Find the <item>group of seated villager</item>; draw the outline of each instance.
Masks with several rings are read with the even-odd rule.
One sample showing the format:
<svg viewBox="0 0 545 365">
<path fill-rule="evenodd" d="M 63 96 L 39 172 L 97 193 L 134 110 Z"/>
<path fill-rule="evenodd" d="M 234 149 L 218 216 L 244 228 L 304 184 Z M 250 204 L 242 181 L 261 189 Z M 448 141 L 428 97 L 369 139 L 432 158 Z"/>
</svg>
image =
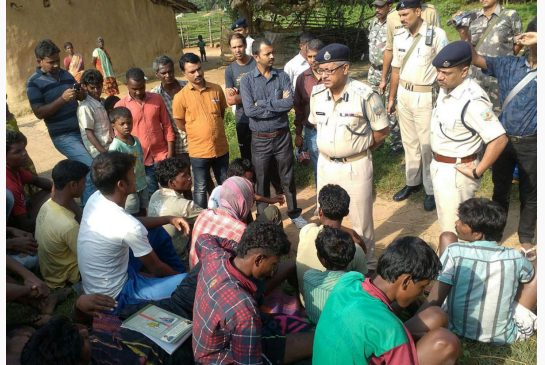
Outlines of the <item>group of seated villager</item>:
<svg viewBox="0 0 545 365">
<path fill-rule="evenodd" d="M 25 323 L 7 327 L 7 364 L 257 364 L 399 364 L 456 365 L 462 354 L 461 339 L 507 345 L 532 337 L 537 329 L 536 168 L 536 117 L 537 19 L 529 23 L 527 32 L 510 38 L 513 46 L 527 46 L 523 56 L 481 56 L 481 48 L 465 40 L 448 43 L 445 32 L 436 26 L 431 46 L 426 43 L 427 18 L 437 19 L 435 8 L 416 0 L 400 0 L 395 11 L 389 11 L 391 1 L 376 0 L 377 18 L 370 28 L 383 45 L 393 29 L 399 30 L 382 59 L 372 50 L 374 86 L 350 77 L 351 48 L 337 43 L 327 44 L 306 32 L 299 39 L 299 53 L 281 69 L 274 68 L 274 42 L 249 36 L 247 19 L 237 19 L 228 40 L 235 60 L 225 69 L 225 88 L 207 80 L 199 56 L 185 52 L 177 63 L 164 54 L 150 61 L 158 81 L 148 92 L 145 72 L 136 66 L 125 71 L 127 94 L 117 97 L 117 86 L 102 37 L 93 64 L 100 69 L 83 69 L 83 59 L 67 44 L 70 59 L 64 64 L 78 76 L 60 68 L 59 48 L 49 38 L 36 43 L 37 68 L 26 84 L 32 113 L 45 122 L 53 146 L 67 158 L 55 162 L 50 179 L 38 176 L 26 149 L 28 140 L 17 128 L 9 111 L 6 135 L 6 291 L 9 310 L 25 311 Z M 426 242 L 415 236 L 375 237 L 373 218 L 373 155 L 391 131 L 400 128 L 406 163 L 405 186 L 392 200 L 402 201 L 424 186 L 424 210 L 438 210 L 439 242 Z M 171 354 L 141 333 L 120 326 L 122 322 L 150 303 L 192 321 L 192 335 Z M 508 211 L 513 165 L 517 164 L 520 172 L 521 210 L 518 232 L 521 248 L 502 246 Z M 309 158 L 314 184 L 305 217 L 297 199 L 295 143 L 300 161 Z M 504 110 L 497 118 L 486 92 L 472 79 L 471 67 L 497 78 Z M 475 197 L 481 175 L 491 166 L 495 189 L 492 199 Z M 230 150 L 224 120 L 229 106 L 234 110 L 239 151 Z M 398 99 L 399 127 L 390 119 Z M 436 103 L 431 101 L 436 79 L 440 87 Z M 290 126 L 291 109 L 295 109 L 295 137 Z M 175 78 L 178 65 L 186 80 Z M 505 14 L 497 4 L 494 16 Z M 391 89 L 384 94 L 387 80 L 391 80 Z M 374 251 L 380 239 L 384 249 Z"/>
</svg>

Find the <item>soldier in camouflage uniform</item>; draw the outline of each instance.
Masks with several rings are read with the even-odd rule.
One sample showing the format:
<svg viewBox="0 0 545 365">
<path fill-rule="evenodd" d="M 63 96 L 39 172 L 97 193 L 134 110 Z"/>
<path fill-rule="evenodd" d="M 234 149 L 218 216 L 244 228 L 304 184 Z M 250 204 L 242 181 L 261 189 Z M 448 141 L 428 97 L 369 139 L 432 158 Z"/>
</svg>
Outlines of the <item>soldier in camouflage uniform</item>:
<svg viewBox="0 0 545 365">
<path fill-rule="evenodd" d="M 386 19 L 390 9 L 391 0 L 376 0 L 371 4 L 375 6 L 375 16 L 372 20 L 369 26 L 369 53 L 370 67 L 368 73 L 368 82 L 376 93 L 382 94 L 379 88 L 382 76 L 383 58 L 387 37 Z M 388 115 L 390 130 L 390 136 L 391 150 L 394 154 L 403 150 L 398 122 L 395 113 Z M 383 101 L 385 104 L 388 99 L 389 91 L 389 75 L 386 89 L 383 96 Z"/>
<path fill-rule="evenodd" d="M 462 40 L 470 41 L 480 55 L 494 57 L 518 54 L 520 47 L 514 43 L 513 38 L 522 32 L 522 25 L 520 17 L 516 11 L 505 9 L 500 5 L 498 0 L 481 0 L 483 8 L 476 12 L 476 18 L 467 26 L 463 25 L 456 28 Z M 483 74 L 481 70 L 472 65 L 472 73 L 474 77 L 480 85 L 488 94 L 494 106 L 494 112 L 498 117 L 501 111 L 501 105 L 499 99 L 499 91 L 497 79 Z"/>
</svg>

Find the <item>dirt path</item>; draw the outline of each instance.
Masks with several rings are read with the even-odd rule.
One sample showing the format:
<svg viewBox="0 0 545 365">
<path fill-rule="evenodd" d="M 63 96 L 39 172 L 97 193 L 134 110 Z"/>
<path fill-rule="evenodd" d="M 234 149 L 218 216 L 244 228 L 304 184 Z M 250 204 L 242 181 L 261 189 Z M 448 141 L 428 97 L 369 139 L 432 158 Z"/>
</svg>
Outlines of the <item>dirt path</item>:
<svg viewBox="0 0 545 365">
<path fill-rule="evenodd" d="M 437 220 L 436 212 L 425 212 L 422 207 L 421 202 L 409 200 L 400 203 L 392 201 L 391 197 L 378 195 L 375 199 L 373 212 L 377 250 L 377 254 L 398 236 L 411 235 L 418 236 L 433 245 L 437 246 L 440 230 Z M 50 177 L 52 169 L 56 162 L 64 158 L 54 147 L 49 137 L 44 123 L 36 119 L 33 114 L 17 117 L 20 130 L 27 136 L 29 142 L 27 149 L 36 166 L 38 173 L 43 176 Z M 219 48 L 207 49 L 208 62 L 203 63 L 207 80 L 224 86 L 224 74 L 225 66 L 222 66 L 219 56 Z M 517 224 L 519 215 L 519 206 L 518 201 L 514 201 L 511 205 L 508 222 L 505 232 L 504 244 L 514 247 L 518 246 Z M 314 187 L 308 187 L 299 191 L 297 196 L 298 204 L 303 210 L 303 216 L 308 220 L 313 220 L 317 221 L 317 217 L 313 217 L 316 201 Z M 293 243 L 298 242 L 298 229 L 286 219 L 284 225 L 286 232 Z M 356 63 L 353 68 L 353 77 L 360 78 L 364 76 L 367 71 L 367 66 L 361 63 Z M 127 92 L 125 85 L 120 85 L 120 92 L 123 97 Z M 157 81 L 149 81 L 147 86 L 148 90 L 157 84 Z M 183 51 L 198 53 L 198 48 L 190 48 Z M 285 207 L 281 207 L 281 210 L 286 217 Z"/>
</svg>

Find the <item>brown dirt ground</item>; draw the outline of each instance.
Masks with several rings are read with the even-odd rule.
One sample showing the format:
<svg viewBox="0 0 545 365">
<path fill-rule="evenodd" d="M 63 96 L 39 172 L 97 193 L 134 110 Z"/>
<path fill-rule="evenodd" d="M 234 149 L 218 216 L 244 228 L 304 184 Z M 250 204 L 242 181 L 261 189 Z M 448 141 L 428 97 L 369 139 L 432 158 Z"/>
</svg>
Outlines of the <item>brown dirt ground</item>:
<svg viewBox="0 0 545 365">
<path fill-rule="evenodd" d="M 420 202 L 406 201 L 400 203 L 392 201 L 391 197 L 379 195 L 375 197 L 373 215 L 374 219 L 377 254 L 398 236 L 411 235 L 419 236 L 427 242 L 437 247 L 440 230 L 435 212 L 424 212 Z M 18 123 L 21 130 L 27 137 L 29 142 L 27 149 L 40 175 L 50 177 L 52 169 L 56 162 L 64 158 L 53 146 L 43 122 L 31 114 L 18 117 Z M 224 69 L 219 56 L 219 48 L 207 48 L 208 62 L 203 63 L 207 80 L 224 86 Z M 310 186 L 298 191 L 298 204 L 303 210 L 303 216 L 308 220 L 317 221 L 317 217 L 312 217 L 315 209 L 316 197 L 314 187 Z M 513 247 L 518 247 L 517 225 L 519 214 L 519 206 L 518 201 L 514 201 L 511 205 L 508 222 L 505 232 L 504 244 Z M 291 242 L 295 244 L 298 242 L 298 229 L 286 218 L 284 222 L 284 228 Z M 366 74 L 368 66 L 361 62 L 356 62 L 352 68 L 352 77 L 361 78 Z M 120 83 L 120 91 L 122 96 L 126 95 L 127 91 L 125 86 Z M 154 80 L 148 82 L 148 90 L 156 85 L 159 81 Z M 188 48 L 183 51 L 198 53 L 198 48 Z M 285 216 L 285 207 L 280 207 Z M 345 224 L 350 225 L 348 218 Z"/>
</svg>

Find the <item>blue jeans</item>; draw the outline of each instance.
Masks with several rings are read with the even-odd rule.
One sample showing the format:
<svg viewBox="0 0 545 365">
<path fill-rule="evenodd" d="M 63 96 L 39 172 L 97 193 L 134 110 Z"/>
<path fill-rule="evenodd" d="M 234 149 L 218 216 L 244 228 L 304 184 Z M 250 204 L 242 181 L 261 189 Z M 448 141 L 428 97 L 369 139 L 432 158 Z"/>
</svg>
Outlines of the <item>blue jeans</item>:
<svg viewBox="0 0 545 365">
<path fill-rule="evenodd" d="M 185 272 L 186 270 L 178 255 L 177 254 L 172 242 L 171 238 L 167 231 L 162 227 L 157 227 L 148 230 L 148 239 L 151 246 L 158 257 L 162 262 L 168 265 L 173 269 L 181 273 Z M 129 265 L 134 271 L 138 272 L 143 268 L 143 263 L 138 258 L 134 257 L 132 250 L 129 250 Z"/>
<path fill-rule="evenodd" d="M 85 147 L 83 143 L 79 132 L 72 132 L 57 136 L 51 138 L 56 149 L 62 154 L 69 159 L 81 162 L 91 168 L 93 159 Z M 84 206 L 89 198 L 96 190 L 96 189 L 91 179 L 91 173 L 88 173 L 86 177 L 86 183 L 84 191 L 81 198 L 81 205 Z"/>
<path fill-rule="evenodd" d="M 210 177 L 210 167 L 213 170 L 215 178 L 220 186 L 226 178 L 227 170 L 229 162 L 229 155 L 228 153 L 222 156 L 214 158 L 196 158 L 190 157 L 193 177 L 193 199 L 196 204 L 204 209 L 207 209 L 207 182 Z"/>
<path fill-rule="evenodd" d="M 314 128 L 310 128 L 306 126 L 304 128 L 304 150 L 309 151 L 312 166 L 314 174 L 314 182 L 317 187 L 317 164 L 319 152 L 318 150 L 316 138 L 317 136 L 317 130 Z"/>
<path fill-rule="evenodd" d="M 157 179 L 155 175 L 155 168 L 156 164 L 154 164 L 149 166 L 145 166 L 147 188 L 149 192 L 149 194 L 150 198 L 152 194 L 157 190 L 158 190 L 158 183 Z"/>
</svg>

